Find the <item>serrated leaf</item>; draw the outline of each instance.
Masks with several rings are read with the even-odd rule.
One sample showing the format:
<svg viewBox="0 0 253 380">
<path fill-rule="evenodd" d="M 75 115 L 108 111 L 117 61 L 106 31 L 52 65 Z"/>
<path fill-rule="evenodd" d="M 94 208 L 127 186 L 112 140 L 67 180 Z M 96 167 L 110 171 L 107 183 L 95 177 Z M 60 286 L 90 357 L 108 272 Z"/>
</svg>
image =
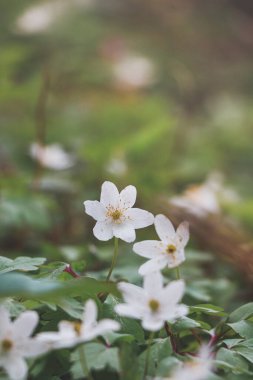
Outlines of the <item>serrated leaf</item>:
<svg viewBox="0 0 253 380">
<path fill-rule="evenodd" d="M 223 340 L 223 343 L 228 347 L 226 348 L 230 349 L 235 346 L 244 341 L 242 340 L 244 339 L 227 339 Z"/>
<path fill-rule="evenodd" d="M 195 328 L 197 328 L 201 326 L 199 322 L 198 322 L 193 319 L 186 317 L 184 317 L 180 319 L 175 323 L 173 325 L 173 330 L 177 331 L 175 332 L 180 332 L 184 330 Z"/>
<path fill-rule="evenodd" d="M 45 263 L 46 259 L 47 258 L 40 258 L 42 257 L 34 258 L 22 256 L 17 258 L 13 260 L 2 256 L 0 256 L 0 274 L 3 274 L 8 272 L 21 270 L 22 271 L 31 271 L 38 270 L 39 266 Z"/>
<path fill-rule="evenodd" d="M 237 352 L 243 357 L 249 361 L 249 362 L 253 364 L 253 348 L 249 348 L 245 347 L 239 345 L 239 346 L 234 347 L 234 349 L 233 350 Z"/>
<path fill-rule="evenodd" d="M 249 321 L 241 320 L 241 321 L 234 323 L 228 323 L 226 324 L 230 327 L 243 338 L 249 339 L 253 338 L 253 322 Z"/>
<path fill-rule="evenodd" d="M 217 351 L 216 361 L 215 361 L 218 366 L 221 367 L 225 369 L 231 369 L 233 373 L 238 374 L 248 372 L 248 364 L 246 360 L 241 357 L 235 352 L 225 348 L 220 348 L 218 352 Z"/>
<path fill-rule="evenodd" d="M 200 305 L 191 306 L 190 309 L 190 313 L 188 314 L 195 313 L 199 313 L 199 312 L 210 315 L 222 316 L 226 316 L 226 314 L 223 309 L 223 308 L 210 304 L 198 304 Z"/>
<path fill-rule="evenodd" d="M 252 302 L 241 306 L 232 312 L 229 317 L 229 321 L 234 323 L 235 322 L 249 318 L 252 314 L 253 316 L 253 302 Z"/>
</svg>

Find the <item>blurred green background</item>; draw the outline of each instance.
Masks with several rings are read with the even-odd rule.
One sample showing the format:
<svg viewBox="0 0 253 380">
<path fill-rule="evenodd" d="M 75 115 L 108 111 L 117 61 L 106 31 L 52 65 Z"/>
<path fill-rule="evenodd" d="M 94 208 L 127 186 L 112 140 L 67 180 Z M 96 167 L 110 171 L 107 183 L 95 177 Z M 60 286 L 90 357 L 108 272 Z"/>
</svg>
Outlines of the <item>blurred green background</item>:
<svg viewBox="0 0 253 380">
<path fill-rule="evenodd" d="M 88 243 L 97 243 L 92 236 L 93 221 L 83 213 L 83 200 L 98 199 L 103 180 L 112 180 L 120 189 L 131 183 L 138 188 L 138 205 L 155 213 L 156 200 L 161 196 L 169 198 L 182 193 L 191 184 L 202 184 L 211 176 L 219 179 L 219 190 L 229 188 L 218 207 L 251 233 L 253 228 L 253 98 L 253 5 L 251 1 L 143 0 L 58 0 L 52 1 L 2 0 L 0 7 L 0 41 L 1 46 L 0 73 L 0 163 L 1 183 L 0 224 L 1 256 L 41 255 L 59 259 L 59 249 L 70 260 L 75 260 Z"/>
</svg>

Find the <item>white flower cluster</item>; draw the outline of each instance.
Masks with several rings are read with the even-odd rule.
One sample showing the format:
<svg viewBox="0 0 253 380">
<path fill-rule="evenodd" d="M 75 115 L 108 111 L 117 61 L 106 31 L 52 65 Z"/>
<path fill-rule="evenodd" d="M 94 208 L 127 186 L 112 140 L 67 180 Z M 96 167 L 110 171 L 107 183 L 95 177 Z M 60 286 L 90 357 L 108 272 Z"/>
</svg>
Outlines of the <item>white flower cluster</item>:
<svg viewBox="0 0 253 380">
<path fill-rule="evenodd" d="M 181 223 L 176 231 L 168 218 L 162 215 L 153 216 L 150 212 L 137 208 L 132 208 L 136 200 L 136 187 L 128 186 L 119 193 L 117 188 L 112 182 L 105 182 L 102 186 L 100 201 L 84 201 L 86 213 L 91 216 L 97 221 L 93 231 L 95 236 L 101 240 L 108 240 L 113 237 L 122 239 L 127 242 L 133 242 L 136 238 L 135 229 L 142 228 L 154 224 L 160 240 L 148 240 L 134 244 L 133 249 L 136 254 L 150 259 L 139 268 L 139 273 L 144 276 L 143 281 L 143 288 L 130 283 L 124 282 L 119 283 L 118 287 L 122 294 L 125 303 L 120 303 L 115 306 L 115 312 L 122 316 L 139 319 L 144 329 L 151 331 L 159 331 L 167 322 L 172 323 L 188 313 L 188 307 L 180 302 L 184 294 L 185 284 L 183 280 L 173 281 L 164 286 L 161 271 L 164 267 L 173 268 L 179 266 L 185 259 L 184 249 L 189 239 L 189 227 L 187 222 Z M 51 350 L 71 347 L 91 340 L 107 332 L 120 330 L 121 325 L 117 322 L 110 319 L 97 320 L 97 307 L 95 301 L 89 299 L 85 305 L 82 320 L 77 322 L 60 321 L 58 331 L 48 332 L 43 332 L 31 337 L 39 319 L 37 312 L 33 311 L 24 311 L 15 321 L 11 321 L 9 313 L 2 305 L 0 308 L 0 365 L 6 372 L 11 380 L 21 380 L 26 377 L 28 369 L 25 359 L 41 355 Z M 208 360 L 208 368 L 203 364 L 202 353 L 199 361 L 190 362 L 173 375 L 173 379 L 183 379 L 186 372 L 189 379 L 204 379 L 210 367 Z M 198 377 L 200 373 L 204 377 Z"/>
</svg>

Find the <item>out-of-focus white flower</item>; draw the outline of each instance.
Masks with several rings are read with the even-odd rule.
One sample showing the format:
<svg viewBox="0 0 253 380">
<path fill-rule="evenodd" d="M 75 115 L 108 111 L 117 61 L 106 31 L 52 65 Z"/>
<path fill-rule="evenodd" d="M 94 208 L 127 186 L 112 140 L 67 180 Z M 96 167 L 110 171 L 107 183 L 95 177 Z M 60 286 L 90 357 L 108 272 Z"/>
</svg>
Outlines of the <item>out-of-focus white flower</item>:
<svg viewBox="0 0 253 380">
<path fill-rule="evenodd" d="M 160 214 L 155 217 L 154 225 L 157 233 L 161 241 L 151 240 L 144 241 L 137 243 L 135 243 L 133 247 L 134 252 L 143 257 L 151 259 L 139 267 L 139 272 L 141 275 L 145 275 L 151 272 L 163 269 L 167 266 L 169 268 L 174 268 L 181 264 L 185 259 L 184 249 L 189 239 L 189 227 L 188 222 L 184 222 L 179 225 L 176 231 L 169 219 L 165 216 Z"/>
<path fill-rule="evenodd" d="M 86 213 L 94 218 L 97 222 L 93 230 L 94 236 L 100 240 L 106 241 L 110 239 L 114 236 L 128 242 L 132 242 L 136 239 L 135 229 L 146 227 L 154 223 L 154 217 L 151 213 L 141 209 L 132 207 L 136 200 L 136 188 L 131 185 L 126 187 L 119 193 L 118 188 L 111 182 L 107 181 L 102 184 L 100 201 L 85 201 L 84 204 Z"/>
<path fill-rule="evenodd" d="M 108 319 L 104 319 L 100 321 L 97 321 L 97 307 L 95 302 L 91 298 L 86 302 L 83 317 L 81 322 L 77 322 L 61 321 L 59 324 L 59 332 L 47 332 L 38 334 L 36 338 L 39 341 L 48 343 L 52 349 L 57 349 L 71 347 L 77 344 L 91 340 L 98 336 L 108 332 L 116 331 L 120 329 L 120 324 L 114 320 Z"/>
<path fill-rule="evenodd" d="M 180 317 L 185 316 L 188 312 L 188 307 L 182 304 L 178 304 L 182 297 L 184 292 L 185 285 L 183 280 L 173 281 L 163 288 L 163 278 L 160 272 L 154 272 L 144 277 L 144 287 L 142 288 L 132 284 L 123 282 L 118 284 L 118 287 L 121 292 L 126 303 L 115 305 L 115 311 L 120 315 L 132 318 L 140 319 L 143 327 L 144 328 L 150 331 L 159 331 L 163 326 L 165 321 L 173 322 Z"/>
<path fill-rule="evenodd" d="M 106 170 L 111 174 L 119 176 L 123 176 L 127 171 L 127 165 L 125 161 L 121 158 L 113 158 L 107 163 L 106 168 Z"/>
<path fill-rule="evenodd" d="M 38 314 L 34 311 L 26 311 L 20 314 L 13 323 L 10 319 L 9 313 L 2 305 L 0 308 L 0 367 L 4 368 L 11 380 L 20 380 L 26 377 L 28 370 L 26 362 L 23 358 L 29 358 L 38 356 L 48 351 L 48 345 L 43 342 L 40 342 L 33 338 L 31 336 L 38 322 Z"/>
<path fill-rule="evenodd" d="M 203 184 L 199 185 L 190 186 L 181 196 L 173 197 L 170 201 L 170 203 L 176 206 L 183 208 L 187 210 L 191 213 L 200 217 L 204 217 L 210 214 L 218 214 L 220 211 L 220 205 L 223 203 L 231 203 L 238 202 L 239 198 L 237 194 L 233 190 L 228 188 L 224 188 L 223 183 L 223 179 L 221 174 L 216 172 L 211 174 Z"/>
<path fill-rule="evenodd" d="M 153 380 L 204 380 L 210 376 L 213 365 L 213 361 L 211 352 L 207 346 L 202 346 L 199 352 L 198 356 L 194 357 L 191 361 L 186 362 L 179 367 L 173 372 L 171 377 L 167 378 L 161 378 L 157 377 Z"/>
<path fill-rule="evenodd" d="M 32 143 L 30 149 L 30 153 L 31 157 L 40 163 L 44 167 L 55 170 L 62 170 L 70 168 L 75 164 L 75 160 L 73 156 L 65 152 L 62 148 L 60 144 L 54 144 L 43 146 L 37 143 Z"/>
<path fill-rule="evenodd" d="M 15 28 L 18 33 L 25 34 L 33 34 L 40 33 L 45 31 L 55 22 L 63 15 L 67 12 L 70 7 L 77 6 L 79 7 L 90 6 L 93 0 L 54 0 L 52 1 L 45 2 L 30 7 L 25 10 L 24 13 L 19 16 L 16 22 Z"/>
<path fill-rule="evenodd" d="M 146 57 L 128 54 L 129 55 L 124 55 L 118 59 L 116 61 L 113 65 L 113 73 L 116 84 L 122 87 L 131 88 L 142 88 L 147 87 L 153 84 L 155 79 L 154 66 L 152 62 L 148 59 Z"/>
</svg>

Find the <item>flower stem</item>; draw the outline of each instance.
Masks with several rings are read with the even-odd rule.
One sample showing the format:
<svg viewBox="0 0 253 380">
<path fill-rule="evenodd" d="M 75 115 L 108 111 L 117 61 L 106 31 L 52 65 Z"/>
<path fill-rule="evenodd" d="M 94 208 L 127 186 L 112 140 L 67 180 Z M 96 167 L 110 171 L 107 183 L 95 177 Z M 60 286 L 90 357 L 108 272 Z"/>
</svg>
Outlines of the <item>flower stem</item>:
<svg viewBox="0 0 253 380">
<path fill-rule="evenodd" d="M 146 353 L 145 365 L 144 372 L 143 380 L 145 380 L 146 376 L 147 376 L 149 364 L 150 351 L 152 340 L 153 342 L 155 332 L 151 332 L 149 337 L 147 350 Z"/>
<path fill-rule="evenodd" d="M 118 238 L 115 237 L 114 240 L 114 252 L 111 265 L 109 272 L 107 276 L 106 281 L 109 281 L 113 270 L 115 266 L 117 260 L 118 254 Z"/>
<path fill-rule="evenodd" d="M 77 278 L 81 277 L 73 270 L 73 269 L 70 264 L 67 264 L 64 270 L 64 272 L 65 272 L 69 273 L 72 277 Z"/>
<path fill-rule="evenodd" d="M 180 274 L 180 270 L 178 265 L 175 269 L 176 269 L 176 277 L 178 281 L 181 277 Z"/>
<path fill-rule="evenodd" d="M 93 378 L 90 372 L 89 371 L 87 363 L 86 358 L 84 347 L 84 345 L 83 345 L 78 348 L 79 353 L 80 362 L 84 376 L 86 378 L 89 380 L 93 380 Z"/>
</svg>

